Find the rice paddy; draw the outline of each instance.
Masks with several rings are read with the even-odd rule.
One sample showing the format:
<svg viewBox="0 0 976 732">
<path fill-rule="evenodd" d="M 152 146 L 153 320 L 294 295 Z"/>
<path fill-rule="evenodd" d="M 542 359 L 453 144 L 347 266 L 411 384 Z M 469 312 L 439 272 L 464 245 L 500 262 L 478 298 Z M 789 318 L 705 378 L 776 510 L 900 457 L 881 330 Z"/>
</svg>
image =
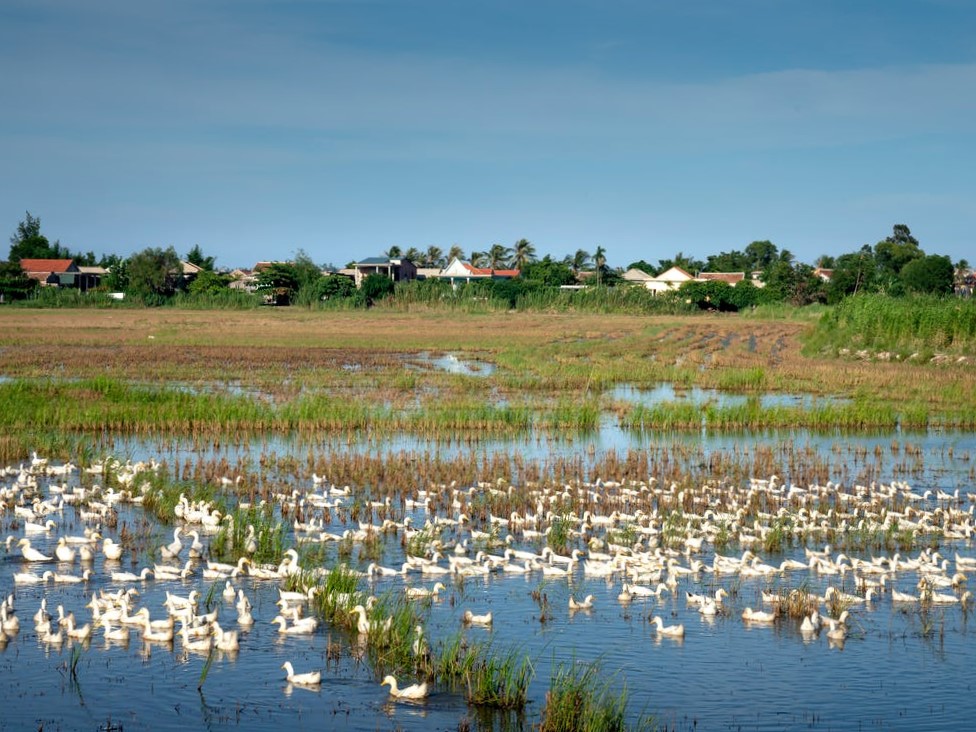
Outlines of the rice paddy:
<svg viewBox="0 0 976 732">
<path fill-rule="evenodd" d="M 0 310 L 2 460 L 13 467 L 4 480 L 0 531 L 52 555 L 59 536 L 76 536 L 97 551 L 93 562 L 25 562 L 14 540 L 0 548 L 0 594 L 11 594 L 20 630 L 0 633 L 4 697 L 22 699 L 9 724 L 148 728 L 162 718 L 192 728 L 328 725 L 346 729 L 486 729 L 819 728 L 849 722 L 854 699 L 859 723 L 941 728 L 965 724 L 955 708 L 926 706 L 900 679 L 904 663 L 924 662 L 949 694 L 962 694 L 971 598 L 964 579 L 973 568 L 971 487 L 976 481 L 973 368 L 966 360 L 852 360 L 803 352 L 816 324 L 800 320 L 673 316 L 363 313 Z M 29 620 L 42 600 L 92 624 L 91 593 L 103 599 L 128 585 L 140 592 L 110 612 L 163 614 L 163 599 L 195 604 L 184 639 L 156 642 L 133 627 L 125 644 L 98 626 L 89 640 L 55 638 Z M 427 683 L 424 700 L 395 700 L 379 682 L 388 674 L 406 685 Z M 839 691 L 827 678 L 882 678 L 884 691 L 867 701 L 860 680 Z M 280 666 L 323 672 L 317 687 L 286 683 Z M 798 657 L 817 678 L 796 695 Z M 122 546 L 121 561 L 101 556 L 105 536 Z M 652 616 L 683 629 L 680 639 L 655 629 Z M 145 567 L 156 570 L 148 579 L 112 579 Z"/>
</svg>

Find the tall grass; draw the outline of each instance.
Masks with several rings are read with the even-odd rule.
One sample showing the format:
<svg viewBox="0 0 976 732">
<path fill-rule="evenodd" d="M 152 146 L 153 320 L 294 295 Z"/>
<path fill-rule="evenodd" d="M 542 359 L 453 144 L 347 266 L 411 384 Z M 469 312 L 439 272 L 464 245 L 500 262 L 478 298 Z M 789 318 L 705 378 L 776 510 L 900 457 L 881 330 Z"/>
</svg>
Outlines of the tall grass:
<svg viewBox="0 0 976 732">
<path fill-rule="evenodd" d="M 220 561 L 233 562 L 243 556 L 248 556 L 254 561 L 261 563 L 278 563 L 282 560 L 285 550 L 285 528 L 280 518 L 275 515 L 274 504 L 268 503 L 261 506 L 252 506 L 243 509 L 238 507 L 231 512 L 228 519 L 224 521 L 211 543 L 211 553 Z"/>
<path fill-rule="evenodd" d="M 897 298 L 880 295 L 862 295 L 847 298 L 824 314 L 806 346 L 808 351 L 815 352 L 848 350 L 854 352 L 864 349 L 874 352 L 887 351 L 906 357 L 916 354 L 924 356 L 937 352 L 976 355 L 976 301 L 953 298 L 939 298 L 928 296 Z"/>
<path fill-rule="evenodd" d="M 527 701 L 528 686 L 534 674 L 530 658 L 522 653 L 518 647 L 514 647 L 503 653 L 494 653 L 474 663 L 465 676 L 468 702 L 475 705 L 492 707 L 500 709 L 523 709 Z"/>
<path fill-rule="evenodd" d="M 640 730 L 653 730 L 657 727 L 652 718 L 642 715 L 631 726 L 626 723 L 628 693 L 625 686 L 620 686 L 613 677 L 604 678 L 599 664 L 595 662 L 590 664 L 569 663 L 560 664 L 554 672 L 541 714 L 540 732 L 622 732 L 629 729 Z"/>
</svg>

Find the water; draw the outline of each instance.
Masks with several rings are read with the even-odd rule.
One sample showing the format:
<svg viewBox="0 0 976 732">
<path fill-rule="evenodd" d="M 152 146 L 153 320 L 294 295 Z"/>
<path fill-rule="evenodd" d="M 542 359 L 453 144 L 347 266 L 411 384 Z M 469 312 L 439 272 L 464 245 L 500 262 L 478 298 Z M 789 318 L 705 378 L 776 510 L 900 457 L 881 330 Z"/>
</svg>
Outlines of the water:
<svg viewBox="0 0 976 732">
<path fill-rule="evenodd" d="M 478 377 L 486 377 L 495 373 L 496 365 L 489 362 L 469 358 L 453 353 L 447 353 L 436 357 L 426 351 L 410 357 L 410 361 L 421 364 L 430 368 L 453 374 Z"/>
<path fill-rule="evenodd" d="M 808 409 L 819 406 L 850 403 L 849 399 L 828 395 L 767 393 L 756 396 L 696 387 L 685 389 L 676 389 L 673 384 L 663 383 L 650 388 L 640 388 L 627 384 L 617 385 L 607 391 L 608 396 L 614 400 L 650 407 L 671 402 L 689 402 L 697 405 L 714 404 L 719 407 L 731 407 L 744 405 L 751 399 L 757 399 L 762 408 L 786 407 Z"/>
<path fill-rule="evenodd" d="M 0 547 L 0 596 L 14 592 L 22 630 L 0 646 L 0 729 L 173 729 L 455 729 L 464 717 L 475 726 L 519 728 L 537 722 L 551 673 L 559 663 L 600 661 L 604 677 L 629 690 L 631 715 L 651 711 L 661 723 L 679 729 L 842 729 L 863 728 L 933 730 L 969 728 L 973 712 L 971 670 L 976 657 L 967 615 L 958 604 L 931 610 L 928 628 L 915 608 L 893 604 L 889 596 L 852 608 L 851 634 L 842 649 L 831 648 L 823 634 L 807 642 L 793 620 L 782 620 L 773 627 L 749 627 L 738 616 L 744 606 L 761 607 L 760 592 L 772 586 L 801 587 L 820 594 L 841 580 L 803 570 L 772 581 L 706 574 L 681 583 L 677 597 L 618 603 L 622 580 L 587 577 L 579 567 L 568 580 L 500 574 L 453 583 L 431 607 L 425 625 L 433 647 L 459 630 L 463 610 L 494 613 L 494 627 L 465 630 L 472 639 L 490 639 L 501 652 L 515 645 L 529 654 L 536 670 L 523 718 L 493 717 L 481 722 L 460 691 L 438 687 L 424 704 L 392 703 L 367 662 L 355 656 L 356 638 L 325 623 L 312 637 L 282 637 L 269 621 L 276 614 L 277 584 L 248 578 L 233 580 L 252 600 L 256 625 L 241 635 L 241 649 L 234 655 L 217 654 L 199 691 L 205 657 L 183 651 L 181 644 L 146 644 L 134 634 L 127 645 L 106 644 L 99 631 L 89 643 L 48 647 L 37 638 L 31 618 L 44 596 L 52 613 L 59 604 L 87 623 L 86 603 L 94 591 L 119 589 L 109 578 L 113 566 L 98 558 L 88 585 L 13 586 L 13 572 L 26 570 L 15 546 L 9 555 Z M 815 436 L 803 432 L 737 436 L 687 435 L 637 437 L 614 429 L 609 421 L 599 433 L 580 440 L 535 436 L 526 440 L 436 443 L 401 437 L 384 440 L 322 440 L 316 449 L 378 451 L 438 449 L 446 454 L 474 450 L 482 453 L 519 451 L 542 459 L 555 454 L 582 454 L 592 462 L 609 450 L 651 449 L 658 445 L 698 444 L 705 454 L 767 444 L 792 445 L 854 464 L 896 441 L 916 446 L 922 464 L 912 481 L 916 493 L 938 488 L 969 494 L 976 440 L 971 434 L 878 435 L 873 437 Z M 152 581 L 140 585 L 139 604 L 160 618 L 166 591 L 186 595 L 194 587 L 206 596 L 211 584 L 198 575 L 185 581 Z M 721 586 L 736 594 L 729 617 L 706 619 L 684 602 L 683 592 L 711 592 Z M 249 445 L 224 445 L 218 453 L 254 456 L 260 449 L 304 457 L 310 446 L 285 438 Z M 51 554 L 56 534 L 80 534 L 85 522 L 68 506 L 56 519 L 56 533 L 30 535 L 34 547 Z M 280 665 L 289 659 L 298 671 L 322 669 L 322 687 L 311 690 L 286 684 Z M 436 579 L 410 575 L 368 583 L 376 595 L 410 586 L 432 586 Z M 648 620 L 652 614 L 687 627 L 684 641 L 657 639 Z M 404 558 L 398 536 L 386 539 L 381 563 L 397 567 Z M 134 458 L 159 456 L 156 444 L 120 439 Z M 22 523 L 8 510 L 0 515 L 1 536 L 23 536 Z M 569 613 L 569 594 L 596 596 L 593 611 Z M 900 572 L 894 588 L 916 594 L 917 573 Z M 944 545 L 943 556 L 976 554 L 970 541 Z M 119 524 L 136 525 L 142 510 L 122 505 Z M 224 627 L 233 627 L 236 612 L 216 594 Z M 552 619 L 542 624 L 534 590 L 547 597 Z M 50 562 L 30 568 L 80 574 L 81 569 Z M 777 564 L 783 557 L 805 558 L 801 547 L 764 559 Z M 190 455 L 196 448 L 175 442 L 169 455 Z M 338 663 L 328 660 L 330 642 L 343 648 Z M 338 561 L 334 546 L 328 546 L 326 567 Z M 170 529 L 155 528 L 161 542 L 171 539 Z M 423 510 L 411 511 L 416 525 L 426 519 Z M 363 570 L 369 561 L 355 555 L 353 565 Z M 77 652 L 76 684 L 69 668 Z M 328 530 L 350 528 L 335 520 Z M 122 569 L 133 568 L 127 554 Z"/>
</svg>

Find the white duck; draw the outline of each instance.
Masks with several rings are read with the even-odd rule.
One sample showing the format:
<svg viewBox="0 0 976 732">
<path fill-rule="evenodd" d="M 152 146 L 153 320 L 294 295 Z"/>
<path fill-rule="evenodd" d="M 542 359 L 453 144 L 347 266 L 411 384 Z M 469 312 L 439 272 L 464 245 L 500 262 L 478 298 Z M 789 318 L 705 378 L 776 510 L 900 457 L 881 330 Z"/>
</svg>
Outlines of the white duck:
<svg viewBox="0 0 976 732">
<path fill-rule="evenodd" d="M 51 561 L 52 557 L 45 555 L 31 546 L 30 540 L 26 538 L 22 538 L 18 543 L 21 549 L 22 556 L 25 560 L 30 562 Z"/>
<path fill-rule="evenodd" d="M 679 624 L 670 626 L 664 626 L 662 619 L 655 615 L 651 620 L 655 625 L 659 636 L 675 638 L 683 638 L 685 633 L 683 624 Z"/>
<path fill-rule="evenodd" d="M 492 625 L 493 619 L 492 612 L 489 611 L 488 613 L 479 615 L 474 614 L 471 610 L 465 610 L 462 620 L 465 625 L 471 625 L 488 626 Z"/>
<path fill-rule="evenodd" d="M 395 678 L 391 675 L 387 675 L 382 681 L 381 686 L 389 685 L 390 689 L 390 695 L 397 699 L 418 700 L 426 698 L 429 692 L 427 683 L 414 684 L 410 686 L 400 689 Z"/>
<path fill-rule="evenodd" d="M 594 604 L 594 596 L 591 594 L 581 601 L 577 601 L 574 597 L 570 596 L 569 601 L 569 608 L 571 611 L 576 610 L 588 610 L 593 608 Z"/>
<path fill-rule="evenodd" d="M 300 685 L 306 685 L 313 686 L 321 683 L 321 671 L 315 671 L 296 674 L 290 661 L 286 661 L 280 667 L 286 671 L 286 678 L 289 683 Z"/>
</svg>

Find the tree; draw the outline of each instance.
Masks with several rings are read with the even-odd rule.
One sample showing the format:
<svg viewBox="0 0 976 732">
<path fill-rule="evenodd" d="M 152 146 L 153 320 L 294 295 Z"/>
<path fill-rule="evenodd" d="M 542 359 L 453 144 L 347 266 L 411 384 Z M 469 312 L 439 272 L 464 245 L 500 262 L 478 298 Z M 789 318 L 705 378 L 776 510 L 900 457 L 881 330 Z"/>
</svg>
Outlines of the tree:
<svg viewBox="0 0 976 732">
<path fill-rule="evenodd" d="M 445 265 L 443 251 L 438 247 L 434 245 L 430 245 L 425 253 L 424 260 L 428 267 L 442 267 Z"/>
<path fill-rule="evenodd" d="M 259 273 L 257 279 L 256 290 L 264 294 L 267 300 L 276 305 L 290 305 L 300 286 L 299 276 L 293 264 L 282 262 L 273 262 Z"/>
<path fill-rule="evenodd" d="M 574 284 L 576 280 L 575 274 L 567 263 L 554 260 L 547 254 L 543 259 L 528 263 L 520 269 L 520 276 L 527 281 L 538 282 L 547 286 L 557 286 Z"/>
<path fill-rule="evenodd" d="M 39 217 L 33 217 L 29 211 L 25 213 L 25 219 L 19 223 L 16 232 L 10 238 L 11 246 L 8 260 L 13 263 L 19 263 L 21 259 L 37 258 L 42 259 L 71 259 L 75 258 L 67 248 L 63 247 L 56 241 L 53 245 L 41 232 L 41 222 Z"/>
<path fill-rule="evenodd" d="M 487 266 L 488 262 L 488 256 L 487 252 L 472 251 L 471 254 L 470 264 L 475 267 L 482 268 Z"/>
<path fill-rule="evenodd" d="M 755 269 L 753 266 L 753 259 L 748 255 L 734 249 L 732 252 L 722 252 L 717 255 L 709 255 L 707 258 L 704 271 L 709 272 L 742 272 L 749 273 Z"/>
<path fill-rule="evenodd" d="M 315 287 L 322 277 L 322 268 L 313 261 L 308 253 L 301 249 L 299 249 L 291 265 L 294 271 L 299 287 Z"/>
<path fill-rule="evenodd" d="M 199 244 L 197 244 L 186 254 L 186 261 L 197 266 L 206 271 L 213 271 L 215 263 L 215 256 L 205 256 Z"/>
<path fill-rule="evenodd" d="M 813 267 L 804 263 L 793 264 L 793 255 L 784 249 L 780 254 L 779 259 L 767 267 L 763 275 L 764 287 L 762 297 L 767 302 L 786 302 L 798 306 L 824 301 L 826 297 L 822 280 L 814 274 Z"/>
<path fill-rule="evenodd" d="M 827 303 L 835 304 L 847 296 L 861 292 L 868 292 L 873 290 L 876 276 L 876 265 L 873 251 L 871 245 L 865 245 L 857 252 L 839 255 L 834 264 L 833 273 L 827 289 Z"/>
<path fill-rule="evenodd" d="M 412 262 L 417 263 L 421 262 L 422 256 L 420 250 L 415 247 L 411 247 L 406 250 L 404 257 Z"/>
<path fill-rule="evenodd" d="M 486 257 L 488 261 L 488 267 L 493 270 L 503 269 L 511 254 L 511 250 L 501 244 L 495 243 L 488 251 Z"/>
<path fill-rule="evenodd" d="M 747 260 L 747 271 L 763 271 L 777 260 L 777 247 L 771 242 L 767 240 L 754 241 L 747 245 L 744 253 Z"/>
<path fill-rule="evenodd" d="M 456 258 L 459 260 L 465 260 L 465 255 L 463 249 L 459 245 L 455 244 L 450 248 L 447 258 L 449 262 Z"/>
<path fill-rule="evenodd" d="M 606 273 L 606 251 L 603 246 L 598 245 L 593 256 L 593 260 L 595 267 L 597 286 L 603 285 L 604 276 Z"/>
<path fill-rule="evenodd" d="M 633 262 L 628 265 L 627 269 L 637 269 L 655 277 L 658 273 L 657 269 L 654 266 L 642 259 L 637 261 Z"/>
<path fill-rule="evenodd" d="M 734 289 L 729 283 L 718 280 L 710 280 L 708 281 L 691 281 L 683 283 L 679 288 L 679 297 L 696 305 L 701 309 L 727 311 L 738 309 L 733 302 Z"/>
<path fill-rule="evenodd" d="M 0 302 L 7 302 L 28 297 L 38 285 L 37 281 L 29 278 L 18 262 L 9 261 L 0 263 Z"/>
<path fill-rule="evenodd" d="M 182 282 L 182 264 L 174 248 L 171 246 L 164 250 L 160 248 L 148 248 L 131 256 L 127 262 L 128 285 L 126 292 L 150 305 L 155 305 L 172 296 Z"/>
<path fill-rule="evenodd" d="M 674 266 L 681 268 L 693 275 L 705 269 L 704 263 L 691 257 L 686 257 L 682 252 L 678 252 L 672 259 L 659 260 L 658 272 L 662 273 Z"/>
<path fill-rule="evenodd" d="M 319 298 L 323 300 L 333 300 L 346 298 L 354 296 L 356 292 L 354 281 L 349 277 L 342 275 L 329 275 L 322 278 L 318 286 L 318 290 Z"/>
<path fill-rule="evenodd" d="M 876 282 L 878 287 L 892 294 L 899 294 L 905 284 L 899 274 L 908 263 L 926 256 L 923 252 L 907 226 L 899 223 L 893 227 L 892 234 L 875 245 L 874 250 L 875 261 L 877 269 L 877 278 Z"/>
<path fill-rule="evenodd" d="M 191 281 L 186 290 L 192 295 L 210 295 L 219 294 L 226 291 L 231 280 L 230 276 L 213 271 L 215 270 L 205 268 Z"/>
<path fill-rule="evenodd" d="M 123 293 L 128 290 L 129 285 L 128 266 L 128 262 L 117 255 L 111 255 L 111 257 L 103 257 L 100 266 L 104 267 L 108 273 L 103 283 L 109 291 Z"/>
<path fill-rule="evenodd" d="M 376 301 L 384 298 L 394 293 L 395 286 L 392 280 L 381 274 L 374 273 L 367 276 L 363 281 L 361 286 L 360 293 L 367 307 L 371 307 Z"/>
<path fill-rule="evenodd" d="M 512 255 L 511 264 L 513 268 L 521 270 L 527 265 L 536 259 L 535 247 L 527 240 L 523 238 L 517 241 L 512 250 Z"/>
<path fill-rule="evenodd" d="M 571 256 L 567 256 L 565 260 L 570 267 L 575 277 L 578 279 L 580 273 L 588 267 L 591 258 L 589 253 L 581 249 L 577 249 L 575 253 Z"/>
<path fill-rule="evenodd" d="M 900 277 L 907 289 L 914 292 L 941 295 L 948 294 L 953 291 L 954 275 L 954 269 L 951 261 L 948 256 L 938 255 L 929 255 L 909 262 L 903 267 L 900 273 Z"/>
<path fill-rule="evenodd" d="M 401 258 L 403 256 L 401 248 L 399 246 L 393 245 L 385 253 L 386 256 L 391 259 Z"/>
</svg>

